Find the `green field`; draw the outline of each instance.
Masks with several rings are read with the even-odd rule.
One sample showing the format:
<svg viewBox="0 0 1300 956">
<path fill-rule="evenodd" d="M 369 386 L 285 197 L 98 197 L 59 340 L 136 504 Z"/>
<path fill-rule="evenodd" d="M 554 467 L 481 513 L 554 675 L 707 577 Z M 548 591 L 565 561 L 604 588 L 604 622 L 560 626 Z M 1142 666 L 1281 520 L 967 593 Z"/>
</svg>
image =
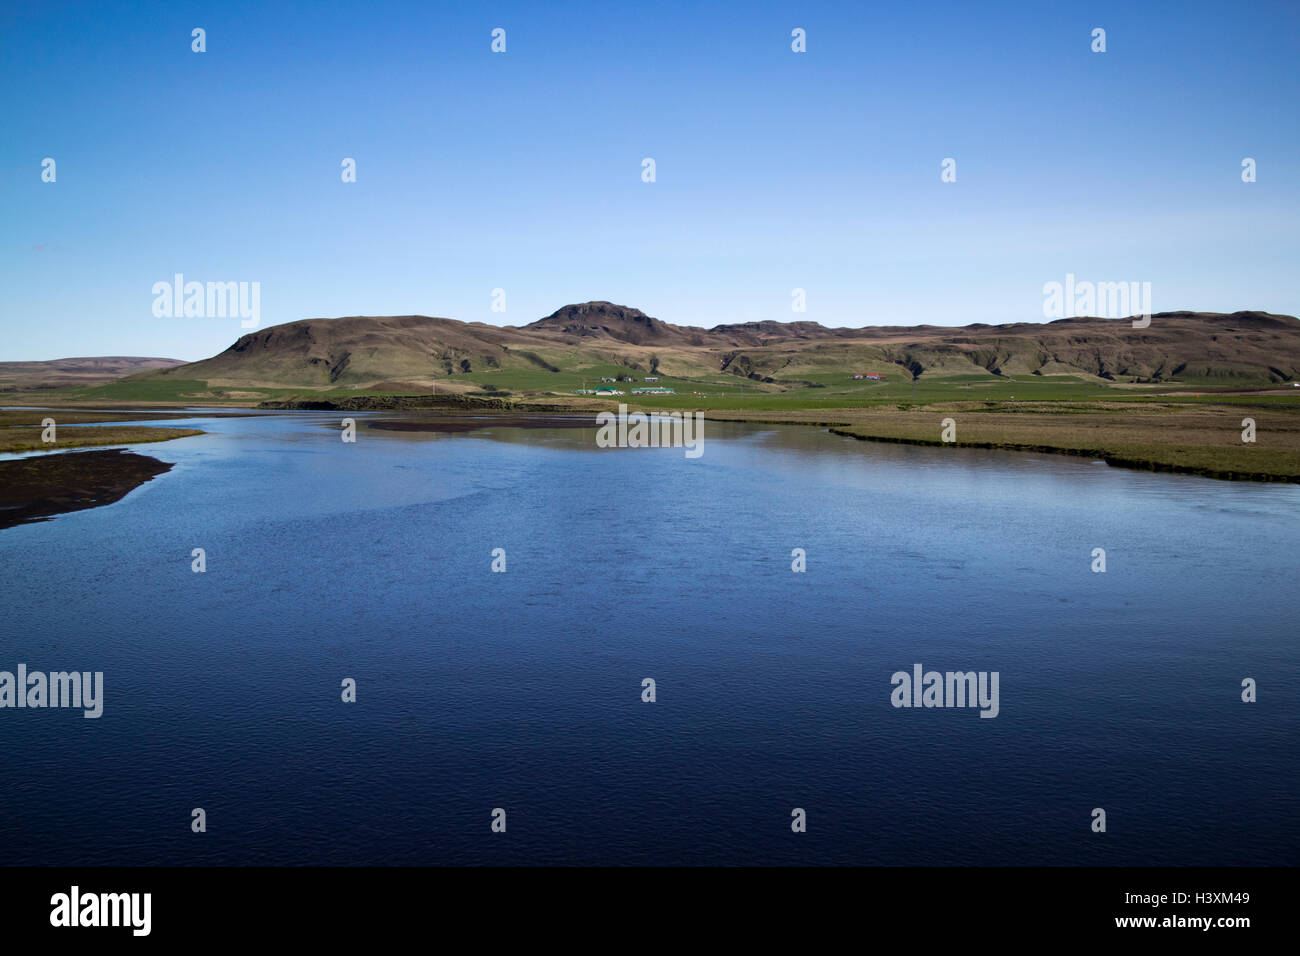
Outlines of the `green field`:
<svg viewBox="0 0 1300 956">
<path fill-rule="evenodd" d="M 911 380 L 904 371 L 881 382 L 855 381 L 842 373 L 818 375 L 798 382 L 764 383 L 721 372 L 707 377 L 684 377 L 660 374 L 658 383 L 645 383 L 648 372 L 615 365 L 593 365 L 569 371 L 550 372 L 540 367 L 519 367 L 451 374 L 441 377 L 434 391 L 498 397 L 512 403 L 599 407 L 621 403 L 648 408 L 776 412 L 780 410 L 922 406 L 950 402 L 1021 403 L 1098 401 L 1300 406 L 1300 390 L 1230 389 L 1221 385 L 1199 389 L 1183 384 L 1141 385 L 1112 383 L 1071 376 L 1025 376 L 955 375 Z M 211 387 L 204 381 L 152 375 L 135 376 L 97 387 L 65 388 L 7 393 L 8 405 L 113 405 L 139 403 L 203 406 L 254 406 L 263 401 L 328 401 L 364 396 L 429 394 L 417 391 L 385 391 L 363 388 L 329 388 Z M 633 381 L 612 383 L 625 394 L 616 397 L 576 396 L 578 389 L 602 387 L 601 378 L 633 377 Z M 675 389 L 675 395 L 631 395 L 631 390 L 651 384 Z"/>
</svg>

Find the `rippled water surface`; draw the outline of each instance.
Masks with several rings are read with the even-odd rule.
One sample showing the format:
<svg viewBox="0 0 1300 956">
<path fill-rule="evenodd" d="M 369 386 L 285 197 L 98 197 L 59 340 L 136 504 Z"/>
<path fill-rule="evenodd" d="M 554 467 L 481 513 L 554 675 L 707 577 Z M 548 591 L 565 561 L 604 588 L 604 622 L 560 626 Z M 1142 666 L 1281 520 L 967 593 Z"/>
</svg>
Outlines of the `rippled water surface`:
<svg viewBox="0 0 1300 956">
<path fill-rule="evenodd" d="M 207 435 L 134 449 L 177 465 L 115 504 L 0 532 L 0 669 L 103 671 L 105 712 L 95 721 L 68 710 L 0 710 L 5 783 L 0 793 L 0 845 L 5 863 L 520 863 L 1207 864 L 1296 863 L 1300 842 L 1300 768 L 1296 605 L 1300 488 L 1140 473 L 1069 458 L 855 442 L 814 429 L 707 423 L 704 455 L 692 461 L 679 449 L 596 449 L 594 429 L 497 427 L 451 434 L 359 428 L 356 444 L 340 442 L 337 414 L 283 413 L 199 420 Z M 891 707 L 892 673 L 926 669 L 999 672 L 1000 711 Z M 1258 703 L 1240 701 L 1244 677 L 1258 681 Z M 808 832 L 791 833 L 793 807 L 807 810 Z M 340 701 L 342 679 L 357 680 L 357 703 Z M 495 807 L 507 810 L 507 833 L 489 831 Z M 206 809 L 207 833 L 190 832 L 194 807 Z M 1090 832 L 1094 807 L 1107 811 L 1107 833 Z M 206 549 L 206 573 L 191 572 L 192 548 Z M 507 573 L 491 573 L 492 549 L 505 549 Z M 791 572 L 793 548 L 806 549 L 807 572 Z M 1090 571 L 1095 547 L 1106 549 L 1107 573 Z M 656 703 L 640 700 L 645 677 L 656 680 Z"/>
</svg>

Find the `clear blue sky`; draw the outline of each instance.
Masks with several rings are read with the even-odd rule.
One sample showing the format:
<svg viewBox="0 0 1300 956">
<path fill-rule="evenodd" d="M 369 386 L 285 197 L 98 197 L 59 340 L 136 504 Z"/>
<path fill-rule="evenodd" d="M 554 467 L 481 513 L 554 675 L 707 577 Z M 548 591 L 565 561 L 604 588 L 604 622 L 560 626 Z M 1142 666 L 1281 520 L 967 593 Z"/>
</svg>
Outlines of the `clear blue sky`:
<svg viewBox="0 0 1300 956">
<path fill-rule="evenodd" d="M 188 280 L 261 282 L 261 327 L 316 316 L 418 313 L 520 326 L 575 300 L 609 299 L 679 324 L 806 319 L 837 325 L 1042 321 L 1043 283 L 1079 279 L 1152 282 L 1152 309 L 1300 311 L 1300 3 L 1217 3 L 434 3 L 401 3 L 129 3 L 0 5 L 0 244 L 0 360 L 119 354 L 199 359 L 224 349 L 242 333 L 237 318 L 154 318 L 151 285 L 180 271 Z M 507 53 L 489 51 L 492 28 L 507 29 Z M 190 30 L 207 29 L 207 53 L 191 53 Z M 342 158 L 357 159 L 358 182 L 340 182 Z M 807 314 L 791 313 L 793 287 L 807 289 Z M 1107 53 L 1090 52 L 1092 28 L 1107 30 Z M 939 181 L 943 158 L 957 160 L 957 183 Z M 807 30 L 807 53 L 790 51 L 792 28 Z M 1240 162 L 1255 158 L 1259 181 L 1243 184 Z M 642 157 L 656 159 L 657 182 L 641 182 Z M 41 182 L 41 160 L 57 160 L 57 182 Z M 495 287 L 506 289 L 506 314 L 489 310 Z"/>
</svg>

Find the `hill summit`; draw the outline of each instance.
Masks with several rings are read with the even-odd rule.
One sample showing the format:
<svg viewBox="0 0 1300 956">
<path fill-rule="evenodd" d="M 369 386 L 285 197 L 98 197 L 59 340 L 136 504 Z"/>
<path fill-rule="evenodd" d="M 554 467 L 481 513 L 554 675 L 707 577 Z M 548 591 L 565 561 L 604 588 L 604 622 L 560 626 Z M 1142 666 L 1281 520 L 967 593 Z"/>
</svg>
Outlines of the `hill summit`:
<svg viewBox="0 0 1300 956">
<path fill-rule="evenodd" d="M 688 336 L 687 331 L 649 316 L 641 310 L 604 301 L 592 301 L 584 303 L 566 305 L 548 316 L 527 325 L 524 329 L 596 338 L 605 338 L 636 345 L 662 343 L 686 343 Z"/>
</svg>

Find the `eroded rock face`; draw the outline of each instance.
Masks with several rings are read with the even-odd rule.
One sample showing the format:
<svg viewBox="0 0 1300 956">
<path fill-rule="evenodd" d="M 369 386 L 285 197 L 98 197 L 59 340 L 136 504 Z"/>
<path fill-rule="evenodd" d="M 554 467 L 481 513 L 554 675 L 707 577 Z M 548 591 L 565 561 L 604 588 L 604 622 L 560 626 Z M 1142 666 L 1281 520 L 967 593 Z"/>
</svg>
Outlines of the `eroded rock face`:
<svg viewBox="0 0 1300 956">
<path fill-rule="evenodd" d="M 150 457 L 119 449 L 54 453 L 0 462 L 0 529 L 12 527 L 19 524 L 47 519 L 56 515 L 110 504 L 119 500 L 140 485 L 170 470 L 174 466 Z"/>
</svg>

